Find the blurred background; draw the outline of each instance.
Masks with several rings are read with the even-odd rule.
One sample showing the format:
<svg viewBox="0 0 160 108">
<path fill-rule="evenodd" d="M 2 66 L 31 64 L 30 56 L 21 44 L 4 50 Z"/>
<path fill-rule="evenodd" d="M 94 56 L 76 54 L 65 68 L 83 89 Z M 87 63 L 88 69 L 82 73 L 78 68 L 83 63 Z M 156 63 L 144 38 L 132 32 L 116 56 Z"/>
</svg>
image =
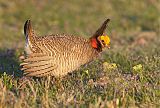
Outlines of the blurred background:
<svg viewBox="0 0 160 108">
<path fill-rule="evenodd" d="M 105 33 L 111 37 L 111 49 L 114 53 L 119 52 L 123 52 L 128 54 L 128 50 L 132 54 L 141 54 L 146 52 L 150 54 L 152 53 L 154 54 L 158 52 L 158 48 L 160 41 L 159 33 L 160 27 L 160 8 L 158 0 L 122 0 L 86 0 L 66 0 L 68 1 L 60 0 L 45 0 L 41 1 L 37 0 L 1 0 L 0 3 L 0 58 L 1 66 L 0 70 L 4 71 L 4 65 L 8 65 L 9 63 L 14 64 L 8 67 L 15 67 L 15 63 L 13 60 L 18 61 L 19 57 L 23 51 L 25 40 L 23 32 L 23 28 L 24 24 L 27 19 L 31 19 L 34 29 L 38 35 L 55 34 L 60 33 L 71 34 L 88 38 L 92 35 L 103 22 L 105 19 L 110 18 L 111 20 L 107 29 Z"/>
<path fill-rule="evenodd" d="M 160 14 L 159 7 L 160 9 L 158 0 L 133 0 L 135 1 L 127 0 L 129 1 L 123 0 L 103 0 L 99 1 L 95 0 L 66 0 L 68 1 L 60 0 L 45 0 L 41 1 L 35 0 L 11 0 L 13 1 L 7 0 L 1 0 L 0 3 L 0 49 L 6 48 L 19 47 L 23 46 L 24 42 L 23 27 L 24 24 L 27 19 L 32 19 L 33 26 L 36 31 L 36 33 L 40 35 L 49 34 L 64 33 L 90 37 L 95 31 L 102 23 L 105 19 L 110 18 L 111 20 L 108 29 L 105 33 L 112 35 L 112 33 L 115 34 L 115 38 L 120 38 L 124 40 L 130 36 L 136 37 L 137 33 L 147 31 L 151 32 L 158 33 L 160 20 L 159 16 Z M 121 38 L 124 37 L 126 38 Z"/>
</svg>

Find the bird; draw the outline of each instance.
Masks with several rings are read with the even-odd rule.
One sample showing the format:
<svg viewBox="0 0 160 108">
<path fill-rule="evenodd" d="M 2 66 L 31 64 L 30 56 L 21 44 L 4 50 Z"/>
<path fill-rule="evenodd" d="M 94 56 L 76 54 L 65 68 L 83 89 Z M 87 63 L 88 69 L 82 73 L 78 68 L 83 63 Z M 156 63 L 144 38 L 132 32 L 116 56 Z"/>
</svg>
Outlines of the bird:
<svg viewBox="0 0 160 108">
<path fill-rule="evenodd" d="M 98 29 L 91 37 L 87 39 L 83 37 L 79 36 L 70 35 L 64 34 L 48 35 L 40 36 L 35 34 L 35 32 L 32 27 L 31 20 L 27 20 L 24 25 L 25 45 L 25 50 L 26 56 L 25 58 L 20 65 L 22 70 L 24 74 L 24 76 L 33 77 L 42 77 L 46 76 L 63 77 L 72 72 L 80 68 L 81 66 L 86 64 L 94 60 L 101 55 L 101 54 L 105 49 L 110 48 L 110 37 L 104 33 L 108 25 L 107 25 L 110 20 L 111 19 L 106 19 Z"/>
</svg>

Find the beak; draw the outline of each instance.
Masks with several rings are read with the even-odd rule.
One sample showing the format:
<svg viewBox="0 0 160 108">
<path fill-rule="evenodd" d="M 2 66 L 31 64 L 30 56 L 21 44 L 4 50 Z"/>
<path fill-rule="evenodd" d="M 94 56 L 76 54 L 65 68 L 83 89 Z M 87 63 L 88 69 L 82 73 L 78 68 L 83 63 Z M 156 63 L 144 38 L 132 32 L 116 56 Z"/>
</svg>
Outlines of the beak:
<svg viewBox="0 0 160 108">
<path fill-rule="evenodd" d="M 110 45 L 107 45 L 107 48 L 110 49 Z"/>
</svg>

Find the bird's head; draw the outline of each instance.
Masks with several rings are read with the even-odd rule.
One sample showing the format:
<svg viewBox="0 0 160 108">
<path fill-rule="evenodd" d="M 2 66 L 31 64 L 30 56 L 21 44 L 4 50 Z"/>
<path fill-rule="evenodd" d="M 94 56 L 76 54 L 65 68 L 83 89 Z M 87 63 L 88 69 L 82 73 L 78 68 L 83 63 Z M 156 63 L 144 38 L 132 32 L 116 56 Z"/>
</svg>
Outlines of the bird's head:
<svg viewBox="0 0 160 108">
<path fill-rule="evenodd" d="M 110 48 L 110 40 L 109 36 L 105 35 L 104 37 L 103 35 L 98 37 L 98 41 L 99 41 L 103 49 L 105 47 Z"/>
<path fill-rule="evenodd" d="M 97 49 L 101 48 L 100 49 L 106 48 L 104 47 L 110 48 L 110 40 L 109 36 L 105 35 L 101 35 L 103 36 L 98 36 L 97 38 L 93 37 L 95 38 L 91 38 L 91 44 L 93 48 Z"/>
<path fill-rule="evenodd" d="M 110 20 L 111 19 L 107 19 L 102 25 L 95 33 L 90 39 L 91 39 L 91 46 L 96 49 L 100 51 L 102 51 L 102 49 L 108 47 L 106 48 L 110 48 L 110 39 L 108 35 L 104 35 L 104 32 L 106 28 L 107 24 Z"/>
</svg>

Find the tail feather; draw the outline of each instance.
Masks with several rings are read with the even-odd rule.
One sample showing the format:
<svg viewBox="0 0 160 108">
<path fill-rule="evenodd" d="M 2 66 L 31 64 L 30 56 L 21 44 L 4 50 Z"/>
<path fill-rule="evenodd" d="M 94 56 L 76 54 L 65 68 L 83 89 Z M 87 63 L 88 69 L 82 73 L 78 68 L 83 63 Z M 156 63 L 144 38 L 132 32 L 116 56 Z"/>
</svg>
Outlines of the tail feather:
<svg viewBox="0 0 160 108">
<path fill-rule="evenodd" d="M 33 43 L 34 43 L 35 39 L 35 37 L 34 32 L 32 28 L 31 22 L 32 21 L 28 20 L 25 22 L 24 29 L 24 33 L 26 40 L 26 44 L 30 44 L 29 45 Z"/>
</svg>

